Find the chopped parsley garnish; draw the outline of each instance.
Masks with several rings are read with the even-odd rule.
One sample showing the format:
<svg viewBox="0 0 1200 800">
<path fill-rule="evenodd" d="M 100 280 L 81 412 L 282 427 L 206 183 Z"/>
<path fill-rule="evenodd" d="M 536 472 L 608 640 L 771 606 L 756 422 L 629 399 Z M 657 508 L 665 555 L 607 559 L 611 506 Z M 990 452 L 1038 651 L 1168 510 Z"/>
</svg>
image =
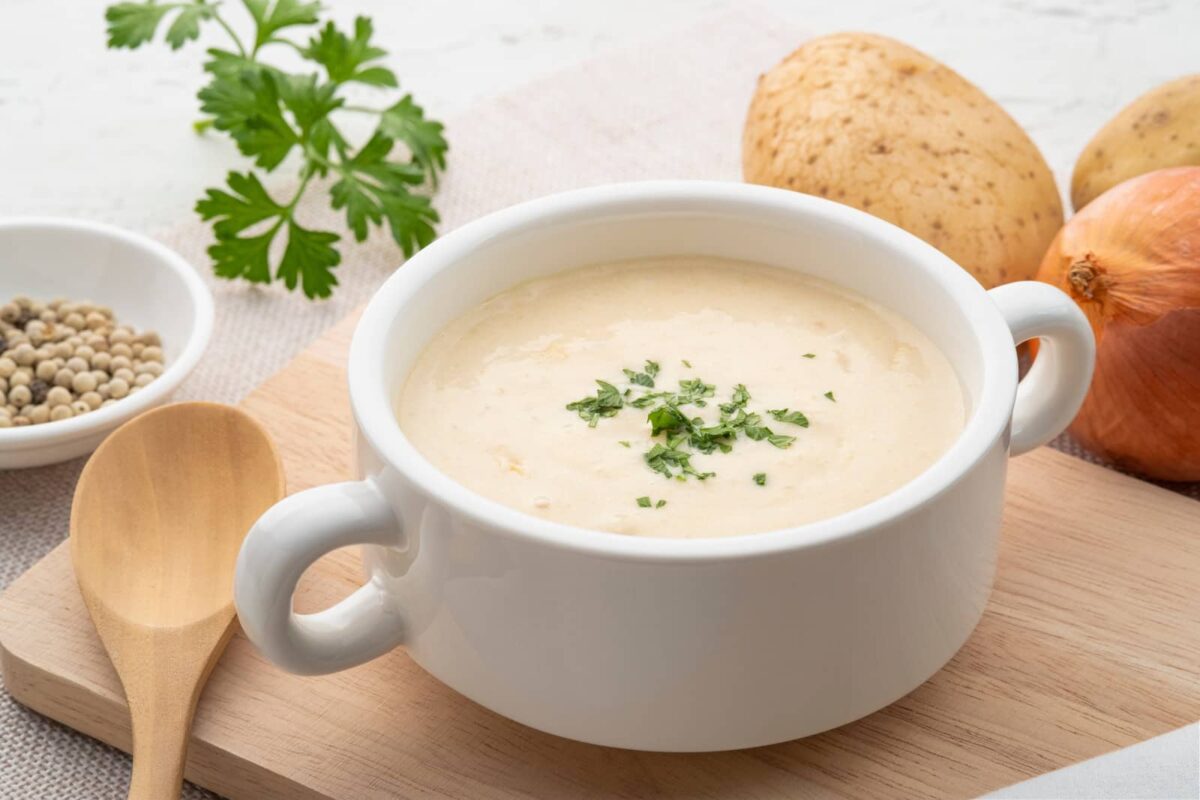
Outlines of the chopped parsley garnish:
<svg viewBox="0 0 1200 800">
<path fill-rule="evenodd" d="M 682 359 L 681 361 L 684 366 L 690 369 L 692 366 L 691 362 L 686 359 Z"/>
<path fill-rule="evenodd" d="M 666 505 L 667 501 L 664 499 L 660 499 L 656 502 L 652 502 L 649 496 L 643 496 L 636 499 L 636 501 L 638 506 L 644 508 L 661 508 Z"/>
<path fill-rule="evenodd" d="M 795 436 L 777 433 L 764 423 L 763 414 L 747 410 L 753 396 L 744 384 L 736 384 L 730 393 L 729 400 L 718 404 L 719 413 L 715 422 L 699 416 L 689 416 L 684 407 L 706 408 L 716 393 L 716 387 L 699 378 L 681 379 L 675 392 L 656 388 L 655 378 L 659 375 L 660 367 L 656 361 L 647 360 L 642 370 L 622 369 L 629 386 L 622 390 L 604 380 L 595 380 L 598 388 L 595 394 L 568 404 L 566 408 L 575 412 L 593 428 L 601 417 L 613 417 L 625 406 L 647 411 L 651 438 L 663 437 L 643 453 L 643 460 L 649 468 L 667 478 L 682 481 L 692 478 L 703 481 L 715 476 L 716 472 L 699 470 L 690 461 L 695 454 L 709 455 L 716 451 L 729 453 L 740 435 L 751 441 L 765 441 L 776 448 L 785 449 L 797 440 Z M 809 428 L 809 420 L 802 412 L 785 408 L 766 411 L 775 421 Z M 765 485 L 766 473 L 756 473 L 753 480 L 759 485 Z M 638 499 L 639 506 L 650 507 L 652 500 L 647 496 Z M 622 440 L 618 443 L 627 448 L 631 447 L 630 441 Z M 661 499 L 653 507 L 660 508 L 667 502 Z M 683 365 L 691 367 L 690 361 L 682 360 Z M 832 391 L 825 396 L 833 401 Z"/>
<path fill-rule="evenodd" d="M 806 353 L 801 357 L 808 359 L 812 359 L 816 357 L 816 354 L 809 352 L 810 353 Z"/>
<path fill-rule="evenodd" d="M 831 401 L 836 402 L 836 400 L 834 396 L 834 392 L 832 390 L 825 393 L 824 392 L 824 396 Z"/>
<path fill-rule="evenodd" d="M 655 508 L 660 508 L 666 505 L 667 501 L 664 499 L 659 499 L 655 504 Z"/>
</svg>

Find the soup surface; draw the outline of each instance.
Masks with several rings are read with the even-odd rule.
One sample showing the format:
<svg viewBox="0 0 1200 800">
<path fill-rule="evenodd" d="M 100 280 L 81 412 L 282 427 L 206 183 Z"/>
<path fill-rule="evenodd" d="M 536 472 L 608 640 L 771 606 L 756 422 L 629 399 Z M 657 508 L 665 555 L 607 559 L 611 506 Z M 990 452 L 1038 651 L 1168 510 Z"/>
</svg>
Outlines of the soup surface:
<svg viewBox="0 0 1200 800">
<path fill-rule="evenodd" d="M 632 535 L 670 537 L 716 537 L 771 531 L 829 517 L 868 503 L 914 478 L 947 450 L 964 426 L 964 400 L 950 363 L 931 341 L 902 317 L 847 290 L 782 269 L 744 262 L 683 256 L 591 266 L 524 283 L 486 301 L 440 331 L 415 363 L 397 399 L 397 419 L 408 438 L 428 460 L 459 483 L 495 501 L 548 520 Z"/>
</svg>

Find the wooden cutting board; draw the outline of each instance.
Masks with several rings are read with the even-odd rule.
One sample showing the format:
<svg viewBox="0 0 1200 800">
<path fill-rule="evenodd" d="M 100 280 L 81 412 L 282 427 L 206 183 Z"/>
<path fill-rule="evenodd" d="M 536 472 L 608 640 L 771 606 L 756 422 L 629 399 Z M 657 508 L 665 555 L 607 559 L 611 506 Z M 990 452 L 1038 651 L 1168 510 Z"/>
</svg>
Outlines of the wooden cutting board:
<svg viewBox="0 0 1200 800">
<path fill-rule="evenodd" d="M 341 674 L 311 678 L 287 675 L 265 662 L 240 634 L 230 645 L 199 704 L 186 777 L 227 797 L 249 800 L 324 798 L 355 800 L 404 797 L 511 798 L 615 797 L 843 798 L 974 796 L 1147 738 L 1200 719 L 1200 503 L 1045 448 L 1013 461 L 996 590 L 976 632 L 949 665 L 909 696 L 872 716 L 819 736 L 755 750 L 703 755 L 648 754 L 585 745 L 544 734 L 499 717 L 442 686 L 399 651 Z M 131 741 L 121 688 L 84 611 L 64 543 L 8 588 L 0 602 L 0 662 L 8 691 L 28 707 L 127 751 Z M 242 404 L 268 427 L 278 442 L 293 491 L 349 476 L 351 439 L 343 366 L 354 319 L 337 326 Z M 355 554 L 342 550 L 319 563 L 303 581 L 296 607 L 311 612 L 348 593 L 360 578 Z"/>
</svg>

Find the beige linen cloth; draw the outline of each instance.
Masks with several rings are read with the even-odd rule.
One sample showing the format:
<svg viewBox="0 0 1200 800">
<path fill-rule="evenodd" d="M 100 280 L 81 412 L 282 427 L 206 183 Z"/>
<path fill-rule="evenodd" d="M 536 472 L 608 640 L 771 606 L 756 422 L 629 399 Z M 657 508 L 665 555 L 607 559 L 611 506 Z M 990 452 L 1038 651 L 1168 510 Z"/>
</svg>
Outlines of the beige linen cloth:
<svg viewBox="0 0 1200 800">
<path fill-rule="evenodd" d="M 656 178 L 739 179 L 740 127 L 757 74 L 796 46 L 802 33 L 753 8 L 714 17 L 653 44 L 598 58 L 481 105 L 448 123 L 450 170 L 437 197 L 444 232 L 488 212 L 547 193 L 608 182 Z M 216 299 L 216 324 L 208 355 L 176 397 L 235 403 L 321 333 L 363 303 L 403 259 L 389 239 L 378 236 L 361 247 L 345 241 L 344 260 L 337 272 L 341 284 L 331 300 L 314 304 L 293 293 L 212 279 L 205 250 L 211 239 L 208 227 L 194 219 L 157 235 L 196 266 L 208 280 Z M 124 798 L 130 763 L 123 754 L 30 712 L 0 692 L 0 800 Z M 5 586 L 65 538 L 72 490 L 83 463 L 82 459 L 57 466 L 0 473 L 0 587 Z M 314 223 L 338 225 L 320 193 L 311 193 L 301 218 Z M 212 794 L 188 785 L 185 798 L 210 798 Z M 1058 442 L 1059 447 L 1082 455 L 1070 442 Z"/>
</svg>

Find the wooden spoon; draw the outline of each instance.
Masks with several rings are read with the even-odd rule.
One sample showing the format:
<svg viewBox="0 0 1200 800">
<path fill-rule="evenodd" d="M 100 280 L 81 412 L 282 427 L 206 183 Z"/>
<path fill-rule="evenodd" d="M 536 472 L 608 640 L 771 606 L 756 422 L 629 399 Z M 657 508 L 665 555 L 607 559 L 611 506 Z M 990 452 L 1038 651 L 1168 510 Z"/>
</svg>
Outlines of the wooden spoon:
<svg viewBox="0 0 1200 800">
<path fill-rule="evenodd" d="M 201 689 L 234 630 L 233 582 L 236 557 L 245 534 L 260 515 L 286 493 L 284 475 L 274 446 L 258 422 L 235 408 L 209 403 L 182 403 L 150 411 L 121 426 L 100 445 L 83 469 L 74 496 L 70 527 L 71 554 L 79 586 L 97 630 L 123 684 L 131 714 L 133 767 L 130 800 L 166 800 L 180 795 L 190 726 Z"/>
</svg>

